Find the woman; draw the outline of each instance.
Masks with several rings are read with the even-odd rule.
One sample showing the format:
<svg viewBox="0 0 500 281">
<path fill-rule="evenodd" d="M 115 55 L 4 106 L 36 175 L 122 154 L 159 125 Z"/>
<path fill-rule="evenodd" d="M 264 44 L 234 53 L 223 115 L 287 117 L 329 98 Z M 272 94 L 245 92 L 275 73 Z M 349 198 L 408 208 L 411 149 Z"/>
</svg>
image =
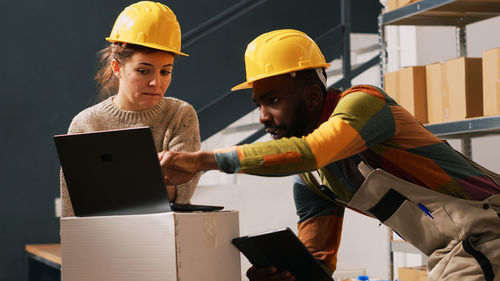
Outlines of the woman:
<svg viewBox="0 0 500 281">
<path fill-rule="evenodd" d="M 180 52 L 181 38 L 180 27 L 175 15 L 168 7 L 160 3 L 141 1 L 128 7 L 118 16 L 110 36 L 106 40 L 112 43 L 100 52 L 102 67 L 97 74 L 96 79 L 101 89 L 101 96 L 104 100 L 98 104 L 84 110 L 74 117 L 67 133 L 77 133 L 145 126 L 151 126 L 157 151 L 197 151 L 200 147 L 199 127 L 196 113 L 192 106 L 181 100 L 163 96 L 171 83 L 174 60 L 176 55 L 187 55 Z M 188 183 L 177 186 L 167 186 L 170 200 L 180 203 L 189 203 L 199 179 L 199 175 Z M 75 216 L 62 172 L 61 174 L 62 217 Z"/>
</svg>

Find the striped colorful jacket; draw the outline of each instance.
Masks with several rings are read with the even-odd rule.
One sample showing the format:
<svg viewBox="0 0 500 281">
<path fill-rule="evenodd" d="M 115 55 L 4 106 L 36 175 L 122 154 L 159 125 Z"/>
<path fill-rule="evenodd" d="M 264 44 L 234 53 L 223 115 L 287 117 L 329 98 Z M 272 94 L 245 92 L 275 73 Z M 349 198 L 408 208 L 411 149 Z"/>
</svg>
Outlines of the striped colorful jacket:
<svg viewBox="0 0 500 281">
<path fill-rule="evenodd" d="M 343 218 L 344 208 L 334 202 L 335 198 L 348 202 L 364 180 L 354 167 L 362 160 L 375 168 L 380 168 L 394 175 L 420 186 L 457 197 L 472 200 L 482 200 L 493 194 L 500 194 L 500 188 L 483 173 L 468 163 L 463 157 L 447 144 L 432 134 L 409 113 L 399 105 L 382 90 L 374 86 L 360 85 L 352 88 L 342 93 L 330 92 L 327 97 L 323 107 L 322 116 L 326 116 L 314 132 L 301 138 L 294 137 L 233 147 L 215 151 L 216 160 L 222 170 L 229 173 L 235 172 L 268 176 L 281 176 L 301 173 L 294 185 L 294 197 L 299 217 L 298 230 L 299 237 L 318 260 L 323 261 L 331 270 L 335 269 Z"/>
</svg>

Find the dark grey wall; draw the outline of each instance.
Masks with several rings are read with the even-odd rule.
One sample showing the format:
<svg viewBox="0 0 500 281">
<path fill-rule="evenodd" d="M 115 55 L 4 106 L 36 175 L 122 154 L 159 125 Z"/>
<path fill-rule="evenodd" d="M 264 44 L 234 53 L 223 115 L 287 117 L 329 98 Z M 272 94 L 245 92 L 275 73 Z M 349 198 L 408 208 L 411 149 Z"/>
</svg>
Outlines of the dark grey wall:
<svg viewBox="0 0 500 281">
<path fill-rule="evenodd" d="M 112 0 L 60 0 L 42 1 L 38 0 L 12 1 L 0 0 L 0 63 L 0 177 L 0 239 L 2 246 L 0 253 L 0 281 L 22 280 L 24 275 L 23 255 L 25 243 L 59 243 L 59 224 L 54 212 L 54 200 L 59 194 L 58 161 L 52 138 L 54 134 L 65 133 L 73 115 L 97 102 L 95 85 L 93 78 L 96 68 L 96 52 L 105 46 L 104 38 L 108 35 L 118 13 L 126 6 L 136 1 Z M 225 94 L 234 85 L 244 80 L 243 52 L 248 42 L 260 33 L 279 28 L 298 28 L 314 37 L 339 23 L 338 1 L 308 1 L 268 0 L 251 11 L 184 49 L 192 56 L 176 61 L 174 80 L 167 94 L 190 101 L 198 110 Z M 162 1 L 170 6 L 178 16 L 184 34 L 236 3 L 235 0 L 204 1 L 200 0 Z M 357 10 L 358 20 L 353 23 L 353 31 L 376 32 L 376 15 L 380 8 L 377 0 L 357 0 L 352 3 L 364 8 Z"/>
</svg>

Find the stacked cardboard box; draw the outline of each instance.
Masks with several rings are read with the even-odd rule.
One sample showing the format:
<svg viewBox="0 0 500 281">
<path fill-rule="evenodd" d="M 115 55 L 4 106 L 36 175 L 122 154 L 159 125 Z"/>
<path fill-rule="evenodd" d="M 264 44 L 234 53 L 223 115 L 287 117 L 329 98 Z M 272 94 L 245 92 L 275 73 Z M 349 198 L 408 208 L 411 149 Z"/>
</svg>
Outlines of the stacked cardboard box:
<svg viewBox="0 0 500 281">
<path fill-rule="evenodd" d="M 428 107 L 427 110 L 429 123 L 436 123 L 462 120 L 466 118 L 482 116 L 483 112 L 482 67 L 482 58 L 468 58 L 462 57 L 455 59 L 449 60 L 445 62 L 426 65 L 427 100 Z"/>
<path fill-rule="evenodd" d="M 418 120 L 423 123 L 427 123 L 427 111 L 426 88 L 426 83 L 425 66 L 415 66 L 413 67 L 407 67 L 398 71 L 387 73 L 384 76 L 384 83 L 385 91 L 403 107 L 407 110 Z"/>
<path fill-rule="evenodd" d="M 482 68 L 483 72 L 483 103 L 484 115 L 500 115 L 500 48 L 496 48 L 498 49 L 493 49 L 483 52 Z"/>
</svg>

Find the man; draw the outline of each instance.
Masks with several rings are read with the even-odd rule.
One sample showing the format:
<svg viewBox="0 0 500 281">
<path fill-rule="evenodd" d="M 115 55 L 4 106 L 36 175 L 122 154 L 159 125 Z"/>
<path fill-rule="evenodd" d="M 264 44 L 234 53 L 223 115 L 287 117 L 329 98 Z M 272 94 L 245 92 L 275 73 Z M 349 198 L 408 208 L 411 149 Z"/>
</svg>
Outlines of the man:
<svg viewBox="0 0 500 281">
<path fill-rule="evenodd" d="M 172 184 L 179 184 L 191 178 L 197 171 L 214 169 L 230 173 L 234 172 L 270 176 L 300 174 L 294 185 L 294 197 L 299 217 L 298 230 L 299 238 L 319 261 L 333 273 L 335 269 L 337 252 L 339 246 L 344 207 L 348 207 L 375 218 L 393 229 L 428 256 L 429 280 L 492 280 L 500 268 L 500 177 L 464 157 L 432 134 L 382 90 L 372 86 L 357 86 L 342 92 L 334 89 L 327 93 L 325 86 L 326 79 L 324 70 L 328 65 L 316 44 L 304 33 L 294 30 L 278 30 L 261 35 L 248 45 L 245 55 L 247 81 L 232 89 L 253 88 L 253 101 L 260 110 L 260 121 L 275 140 L 217 150 L 188 153 L 163 152 L 159 154 L 166 181 Z M 251 280 L 294 280 L 290 273 L 276 272 L 275 268 L 252 268 L 246 273 Z"/>
</svg>

